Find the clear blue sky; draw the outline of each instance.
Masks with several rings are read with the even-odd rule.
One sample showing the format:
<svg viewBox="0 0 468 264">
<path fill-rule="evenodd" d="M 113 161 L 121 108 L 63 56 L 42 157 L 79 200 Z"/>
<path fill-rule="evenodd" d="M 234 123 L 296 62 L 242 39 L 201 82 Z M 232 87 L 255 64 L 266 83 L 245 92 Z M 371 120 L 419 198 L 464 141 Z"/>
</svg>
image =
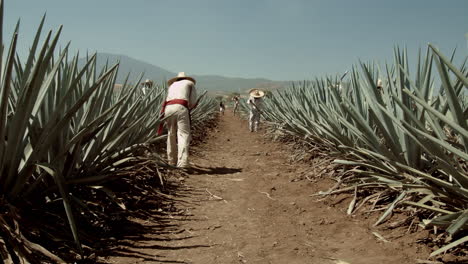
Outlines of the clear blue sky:
<svg viewBox="0 0 468 264">
<path fill-rule="evenodd" d="M 390 59 L 395 45 L 406 46 L 411 54 L 416 54 L 419 47 L 425 48 L 428 42 L 436 44 L 447 54 L 458 46 L 458 56 L 464 58 L 468 52 L 467 41 L 465 35 L 468 31 L 468 0 L 268 0 L 40 0 L 5 0 L 5 31 L 9 36 L 17 19 L 21 17 L 20 53 L 27 50 L 42 15 L 47 12 L 46 28 L 56 30 L 62 23 L 64 27 L 61 43 L 72 42 L 72 48 L 81 52 L 93 51 L 123 54 L 151 63 L 175 72 L 184 71 L 190 74 L 213 74 L 237 77 L 261 77 L 277 80 L 292 80 L 309 79 L 318 76 L 343 72 L 360 60 L 376 60 L 381 62 Z"/>
</svg>

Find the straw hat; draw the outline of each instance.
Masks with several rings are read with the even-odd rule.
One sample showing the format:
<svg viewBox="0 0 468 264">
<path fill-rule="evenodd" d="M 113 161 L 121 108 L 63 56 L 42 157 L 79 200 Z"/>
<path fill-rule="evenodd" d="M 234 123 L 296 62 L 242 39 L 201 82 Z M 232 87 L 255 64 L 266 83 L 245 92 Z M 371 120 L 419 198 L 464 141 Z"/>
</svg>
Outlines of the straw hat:
<svg viewBox="0 0 468 264">
<path fill-rule="evenodd" d="M 185 75 L 185 72 L 179 72 L 177 76 L 178 77 L 171 78 L 173 79 L 168 80 L 168 84 L 169 86 L 173 83 L 177 81 L 184 80 L 184 79 L 192 81 L 195 85 L 196 82 L 195 79 L 191 77 Z"/>
<path fill-rule="evenodd" d="M 149 79 L 146 79 L 144 82 L 140 83 L 140 84 L 144 86 L 148 85 L 149 87 L 153 86 L 153 81 Z"/>
<path fill-rule="evenodd" d="M 261 90 L 257 89 L 252 89 L 249 91 L 249 95 L 255 98 L 260 98 L 264 96 L 265 94 L 265 92 Z"/>
<path fill-rule="evenodd" d="M 145 80 L 145 81 L 140 84 L 144 84 L 142 85 L 146 84 L 153 84 L 153 81 L 148 79 Z"/>
<path fill-rule="evenodd" d="M 380 79 L 378 79 L 377 84 L 377 88 L 382 88 L 382 80 Z"/>
</svg>

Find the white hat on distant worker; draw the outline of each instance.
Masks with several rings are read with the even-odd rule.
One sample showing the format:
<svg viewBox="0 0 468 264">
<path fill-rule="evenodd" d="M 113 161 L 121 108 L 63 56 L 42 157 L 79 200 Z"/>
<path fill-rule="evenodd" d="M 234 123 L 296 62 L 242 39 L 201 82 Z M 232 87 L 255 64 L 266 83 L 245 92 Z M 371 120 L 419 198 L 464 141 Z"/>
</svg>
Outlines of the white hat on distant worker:
<svg viewBox="0 0 468 264">
<path fill-rule="evenodd" d="M 377 84 L 377 88 L 381 89 L 383 87 L 382 84 L 382 80 L 380 79 L 378 79 Z"/>
<path fill-rule="evenodd" d="M 153 81 L 149 79 L 146 79 L 145 81 L 140 84 L 145 85 L 147 84 L 152 86 L 153 85 Z"/>
<path fill-rule="evenodd" d="M 260 98 L 264 96 L 265 94 L 265 92 L 259 89 L 252 89 L 249 91 L 249 95 L 255 98 Z"/>
</svg>

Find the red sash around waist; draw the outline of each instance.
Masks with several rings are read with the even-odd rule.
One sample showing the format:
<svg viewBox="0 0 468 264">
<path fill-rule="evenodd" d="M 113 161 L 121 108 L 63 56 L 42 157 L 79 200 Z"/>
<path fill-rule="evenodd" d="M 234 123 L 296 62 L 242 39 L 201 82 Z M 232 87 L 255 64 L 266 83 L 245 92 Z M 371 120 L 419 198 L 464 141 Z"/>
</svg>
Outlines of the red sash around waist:
<svg viewBox="0 0 468 264">
<path fill-rule="evenodd" d="M 162 106 L 160 114 L 160 119 L 164 118 L 166 105 L 167 106 L 170 105 L 178 104 L 183 106 L 189 109 L 188 105 L 188 101 L 183 99 L 172 99 L 174 100 L 165 101 Z M 162 121 L 159 125 L 157 133 L 159 135 L 161 135 L 163 131 L 163 123 Z"/>
</svg>

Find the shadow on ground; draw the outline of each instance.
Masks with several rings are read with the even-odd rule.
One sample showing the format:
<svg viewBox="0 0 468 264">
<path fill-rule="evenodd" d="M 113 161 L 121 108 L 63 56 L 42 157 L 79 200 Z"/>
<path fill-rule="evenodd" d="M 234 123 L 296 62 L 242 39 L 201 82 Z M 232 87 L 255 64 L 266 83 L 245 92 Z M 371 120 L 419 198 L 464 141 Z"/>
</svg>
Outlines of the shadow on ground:
<svg viewBox="0 0 468 264">
<path fill-rule="evenodd" d="M 191 209 L 197 206 L 199 198 L 206 195 L 204 191 L 183 185 L 176 181 L 177 175 L 182 176 L 181 171 L 172 171 L 172 180 L 168 181 L 163 191 L 151 191 L 145 195 L 141 195 L 138 201 L 126 211 L 124 216 L 120 220 L 113 224 L 115 231 L 112 236 L 105 237 L 99 241 L 99 245 L 104 245 L 97 253 L 98 257 L 98 261 L 92 263 L 109 263 L 105 260 L 110 257 L 122 259 L 122 263 L 127 263 L 125 259 L 139 259 L 143 261 L 162 263 L 186 263 L 186 262 L 174 259 L 169 259 L 164 255 L 164 251 L 169 251 L 192 248 L 202 248 L 209 247 L 212 245 L 198 244 L 190 244 L 187 240 L 194 238 L 188 231 L 183 228 L 181 224 L 192 221 L 205 221 L 205 219 L 196 218 L 190 213 Z M 189 170 L 182 172 L 188 175 L 215 174 L 231 174 L 241 172 L 243 169 L 220 167 L 194 167 Z M 183 245 L 177 246 L 165 246 L 172 241 L 186 241 Z M 155 251 L 159 254 L 149 254 Z M 146 188 L 142 192 L 148 191 Z"/>
<path fill-rule="evenodd" d="M 195 166 L 188 169 L 183 170 L 188 174 L 195 175 L 205 175 L 203 174 L 210 175 L 220 175 L 233 174 L 242 172 L 242 169 L 240 168 L 217 167 L 207 167 Z"/>
</svg>

